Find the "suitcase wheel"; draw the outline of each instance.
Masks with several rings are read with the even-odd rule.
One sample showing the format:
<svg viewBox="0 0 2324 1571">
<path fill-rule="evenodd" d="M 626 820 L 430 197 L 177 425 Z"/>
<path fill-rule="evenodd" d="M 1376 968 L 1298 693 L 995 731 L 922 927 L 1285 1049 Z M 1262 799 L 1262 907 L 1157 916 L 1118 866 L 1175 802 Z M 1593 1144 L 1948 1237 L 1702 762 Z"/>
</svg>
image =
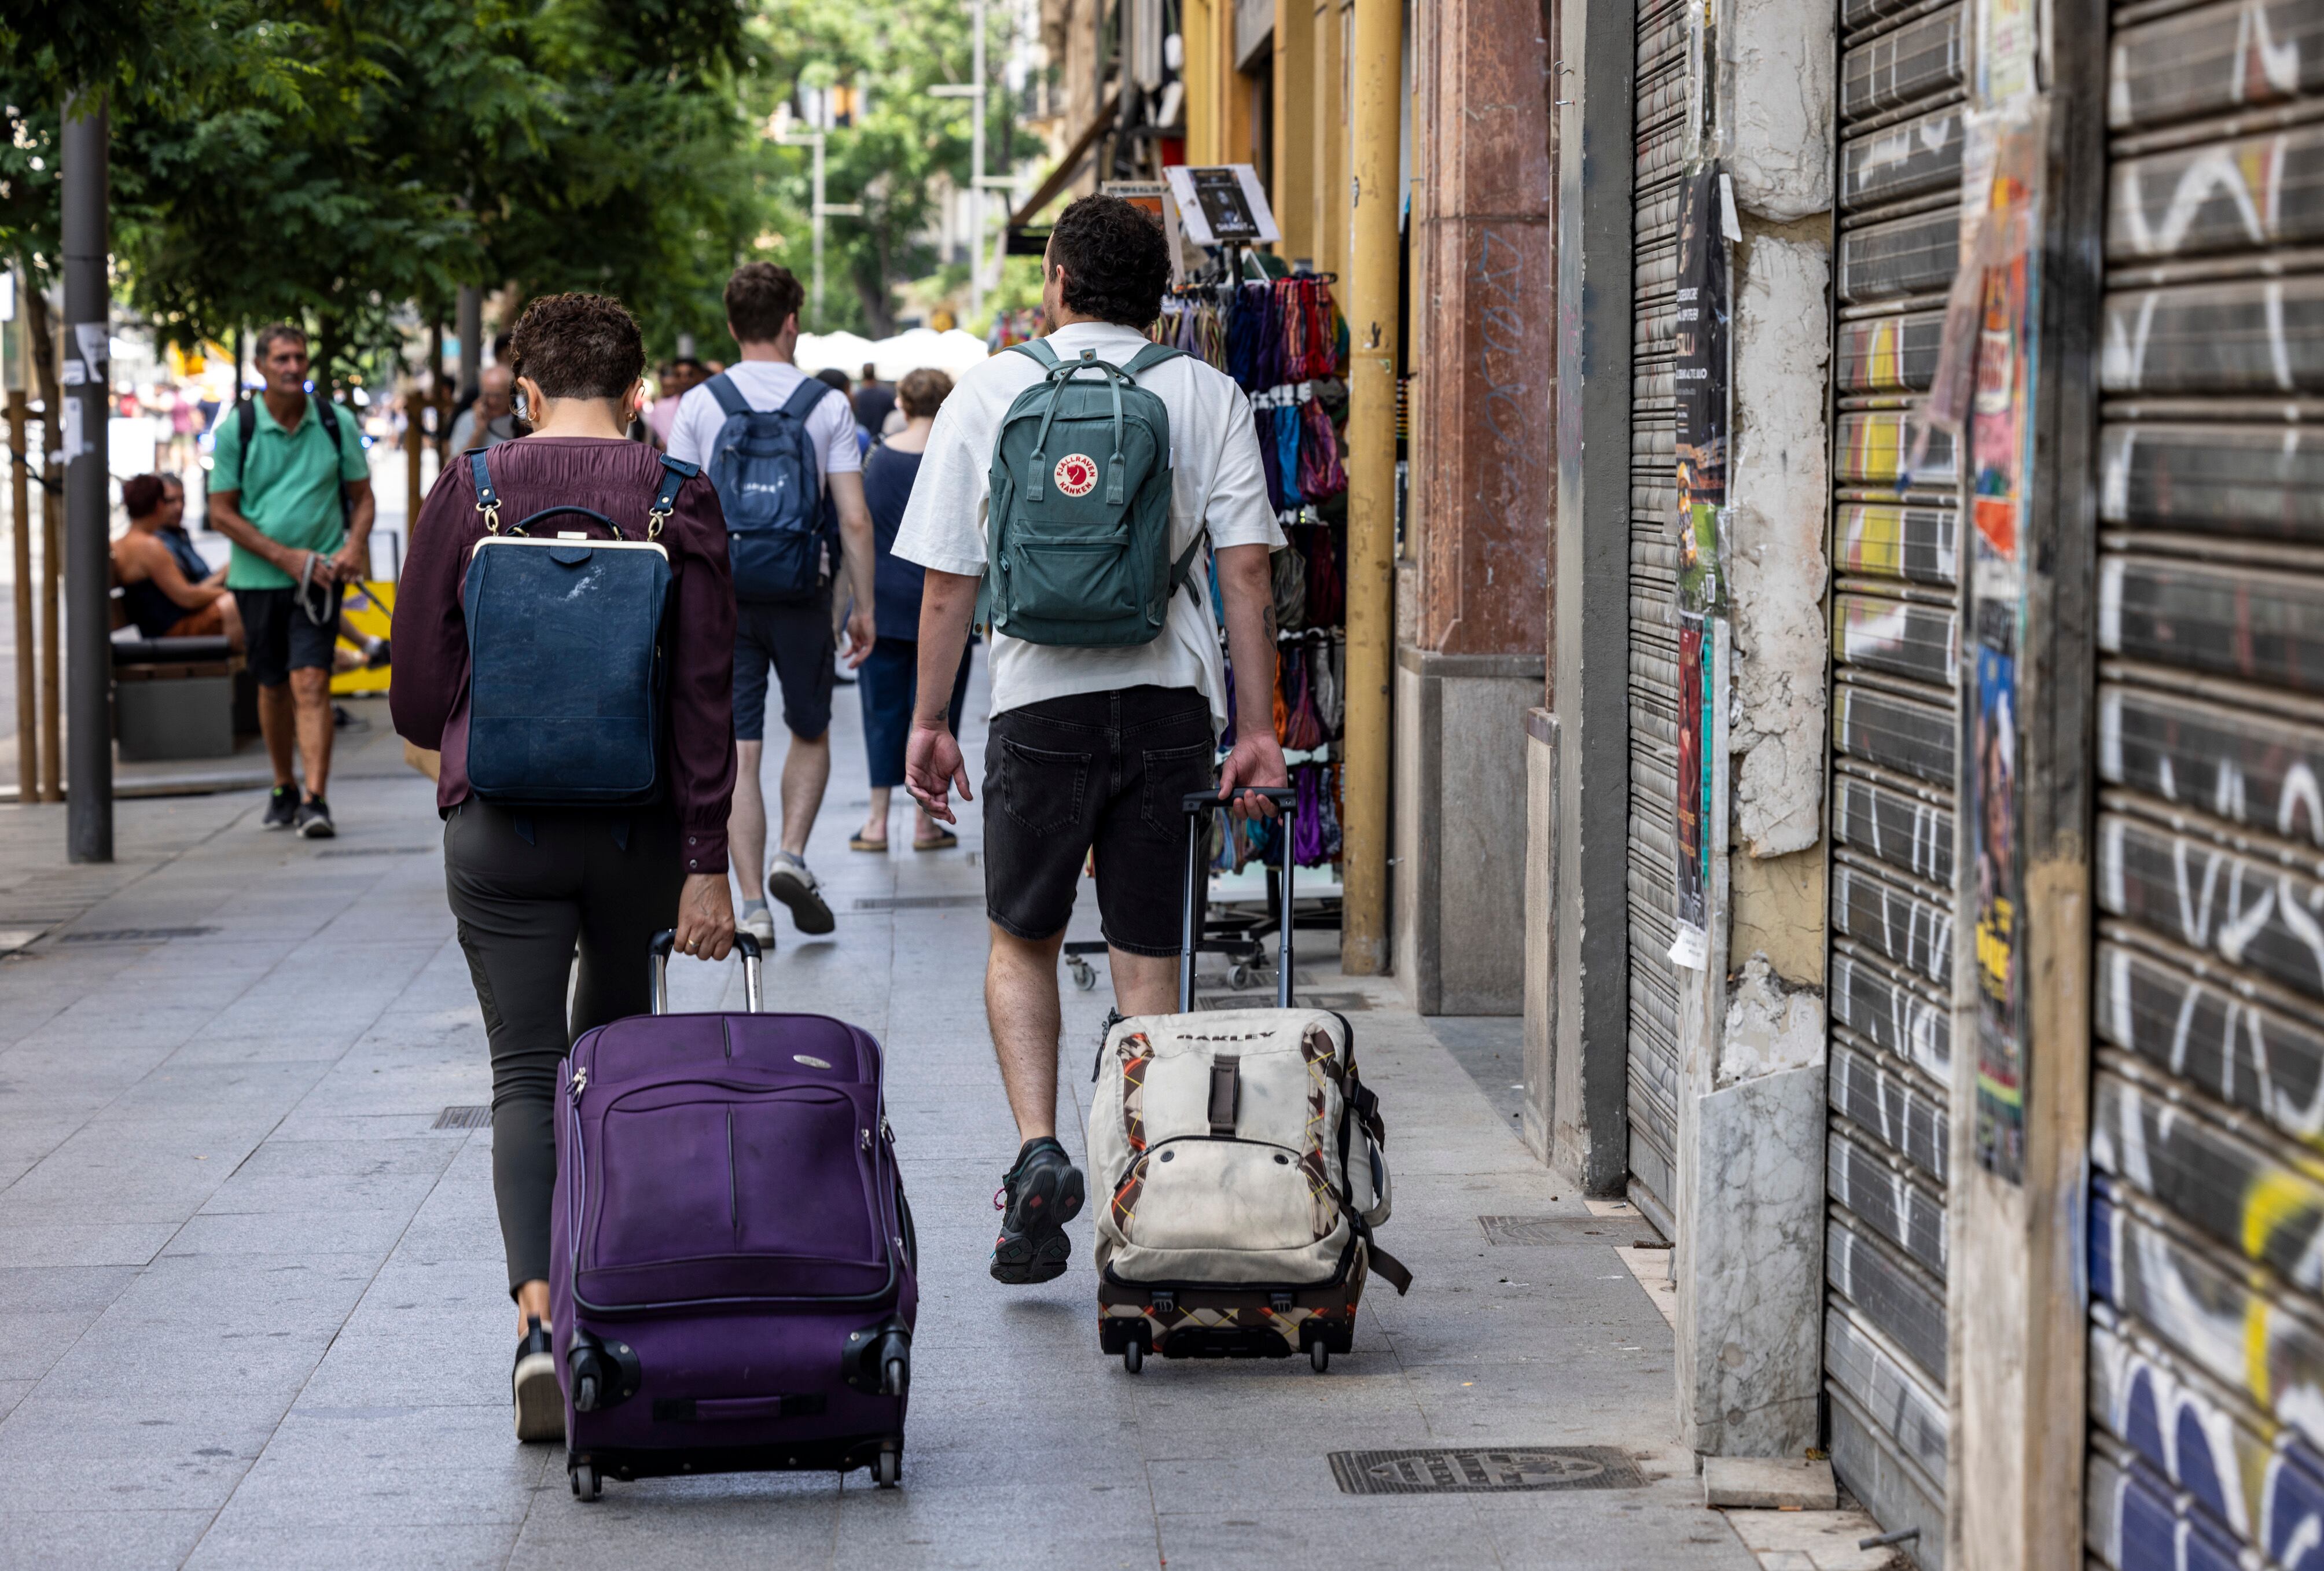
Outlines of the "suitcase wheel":
<svg viewBox="0 0 2324 1571">
<path fill-rule="evenodd" d="M 596 1501 L 602 1494 L 602 1481 L 592 1465 L 579 1464 L 569 1469 L 569 1480 L 573 1494 L 585 1502 Z"/>
<path fill-rule="evenodd" d="M 899 1484 L 901 1474 L 900 1450 L 891 1446 L 881 1449 L 877 1457 L 873 1468 L 875 1484 L 881 1489 L 892 1489 Z"/>
<path fill-rule="evenodd" d="M 1067 956 L 1066 963 L 1075 986 L 1080 991 L 1089 991 L 1093 989 L 1096 982 L 1096 975 L 1093 968 L 1086 959 L 1078 955 Z"/>
<path fill-rule="evenodd" d="M 1327 1345 L 1320 1336 L 1310 1341 L 1308 1350 L 1311 1367 L 1315 1373 L 1323 1375 L 1328 1369 L 1330 1354 Z"/>
<path fill-rule="evenodd" d="M 1122 1350 L 1122 1363 L 1127 1372 L 1136 1374 L 1141 1371 L 1143 1360 L 1143 1345 L 1141 1339 L 1132 1338 L 1124 1343 Z"/>
</svg>

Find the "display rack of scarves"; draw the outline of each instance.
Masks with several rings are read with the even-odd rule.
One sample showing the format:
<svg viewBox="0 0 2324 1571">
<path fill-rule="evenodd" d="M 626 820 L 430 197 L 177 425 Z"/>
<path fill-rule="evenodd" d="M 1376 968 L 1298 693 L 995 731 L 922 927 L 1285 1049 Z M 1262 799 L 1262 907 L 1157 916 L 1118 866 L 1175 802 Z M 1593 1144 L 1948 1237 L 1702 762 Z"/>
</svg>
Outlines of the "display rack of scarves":
<svg viewBox="0 0 2324 1571">
<path fill-rule="evenodd" d="M 1284 529 L 1296 568 L 1288 582 L 1279 558 L 1277 678 L 1272 706 L 1276 732 L 1289 758 L 1290 782 L 1298 794 L 1293 855 L 1301 866 L 1322 866 L 1340 857 L 1341 736 L 1343 721 L 1344 621 L 1343 531 L 1316 512 L 1347 489 L 1335 410 L 1343 419 L 1348 332 L 1332 295 L 1330 276 L 1303 274 L 1277 280 L 1190 286 L 1171 295 L 1149 336 L 1230 374 L 1249 394 L 1269 500 Z M 1216 864 L 1231 868 L 1275 856 L 1279 821 L 1237 821 L 1220 844 Z M 1237 704 L 1229 667 L 1230 738 Z M 1211 604 L 1220 605 L 1213 565 Z"/>
</svg>

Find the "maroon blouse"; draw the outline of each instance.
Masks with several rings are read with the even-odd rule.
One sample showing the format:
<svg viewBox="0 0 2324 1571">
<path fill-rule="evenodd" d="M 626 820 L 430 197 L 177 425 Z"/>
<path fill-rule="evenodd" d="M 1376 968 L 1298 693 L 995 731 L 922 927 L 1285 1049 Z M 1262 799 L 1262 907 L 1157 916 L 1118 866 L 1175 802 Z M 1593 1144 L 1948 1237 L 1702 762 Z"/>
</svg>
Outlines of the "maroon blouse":
<svg viewBox="0 0 2324 1571">
<path fill-rule="evenodd" d="M 673 575 L 672 634 L 667 693 L 670 796 L 685 836 L 687 873 L 722 873 L 727 870 L 727 819 L 735 775 L 732 689 L 735 613 L 723 511 L 706 477 L 687 480 L 659 540 L 669 550 Z M 461 592 L 469 556 L 485 531 L 468 465 L 457 457 L 429 494 L 414 525 L 392 614 L 391 711 L 397 734 L 420 747 L 441 751 L 438 806 L 447 811 L 471 794 L 466 771 L 468 657 Z M 561 504 L 586 506 L 613 518 L 631 538 L 641 538 L 663 471 L 654 450 L 627 439 L 529 437 L 493 448 L 489 460 L 503 528 L 543 508 Z M 555 526 L 570 530 L 576 522 L 568 516 Z"/>
</svg>

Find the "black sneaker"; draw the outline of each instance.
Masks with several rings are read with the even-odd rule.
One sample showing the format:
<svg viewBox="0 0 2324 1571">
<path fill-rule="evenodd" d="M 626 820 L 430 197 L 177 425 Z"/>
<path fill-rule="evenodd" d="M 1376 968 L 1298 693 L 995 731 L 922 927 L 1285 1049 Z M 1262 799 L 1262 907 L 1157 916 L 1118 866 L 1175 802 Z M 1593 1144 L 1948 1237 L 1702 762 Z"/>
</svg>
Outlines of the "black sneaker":
<svg viewBox="0 0 2324 1571">
<path fill-rule="evenodd" d="M 779 851 L 770 863 L 764 884 L 769 898 L 788 907 L 800 933 L 810 936 L 829 935 L 835 928 L 835 918 L 819 892 L 819 884 L 801 859 L 786 851 Z"/>
<path fill-rule="evenodd" d="M 294 822 L 300 802 L 300 790 L 295 785 L 279 785 L 272 788 L 265 812 L 262 819 L 262 827 L 272 830 L 291 827 Z"/>
<path fill-rule="evenodd" d="M 315 839 L 334 837 L 336 831 L 327 802 L 319 797 L 306 799 L 297 808 L 294 826 L 297 833 L 303 838 Z"/>
<path fill-rule="evenodd" d="M 1064 1226 L 1080 1213 L 1084 1199 L 1084 1176 L 1074 1167 L 1062 1145 L 1055 1138 L 1044 1137 L 1027 1142 L 995 1197 L 995 1206 L 1003 1212 L 1002 1225 L 995 1244 L 990 1268 L 994 1280 L 1016 1285 L 1050 1280 L 1065 1273 L 1070 1254 L 1070 1238 Z"/>
<path fill-rule="evenodd" d="M 527 1334 L 519 1342 L 512 1379 L 515 1437 L 521 1442 L 562 1440 L 565 1434 L 563 1399 L 557 1373 L 552 1337 L 538 1317 L 530 1317 Z"/>
</svg>

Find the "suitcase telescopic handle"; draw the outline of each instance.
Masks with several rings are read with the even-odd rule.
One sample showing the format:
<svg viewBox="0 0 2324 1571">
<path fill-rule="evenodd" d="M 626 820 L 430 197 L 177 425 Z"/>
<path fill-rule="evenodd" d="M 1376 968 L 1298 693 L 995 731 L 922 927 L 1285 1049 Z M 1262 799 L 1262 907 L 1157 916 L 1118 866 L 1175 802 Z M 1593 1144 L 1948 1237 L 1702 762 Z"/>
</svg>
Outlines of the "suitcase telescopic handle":
<svg viewBox="0 0 2324 1571">
<path fill-rule="evenodd" d="M 675 940 L 675 929 L 664 929 L 654 936 L 650 947 L 650 1012 L 656 1016 L 669 1012 L 667 968 Z M 758 941 L 749 933 L 738 931 L 734 937 L 735 947 L 742 955 L 747 1012 L 753 1013 L 762 1011 L 761 956 Z"/>
<path fill-rule="evenodd" d="M 1189 793 L 1182 799 L 1182 809 L 1190 821 L 1188 858 L 1182 915 L 1182 942 L 1178 1006 L 1180 1013 L 1192 1012 L 1197 938 L 1195 892 L 1204 875 L 1204 829 L 1208 813 L 1228 809 L 1245 793 L 1263 796 L 1277 807 L 1283 818 L 1277 993 L 1277 1007 L 1288 1008 L 1292 1004 L 1294 827 L 1298 795 L 1294 788 L 1239 787 L 1232 797 L 1222 797 L 1213 791 Z"/>
</svg>

